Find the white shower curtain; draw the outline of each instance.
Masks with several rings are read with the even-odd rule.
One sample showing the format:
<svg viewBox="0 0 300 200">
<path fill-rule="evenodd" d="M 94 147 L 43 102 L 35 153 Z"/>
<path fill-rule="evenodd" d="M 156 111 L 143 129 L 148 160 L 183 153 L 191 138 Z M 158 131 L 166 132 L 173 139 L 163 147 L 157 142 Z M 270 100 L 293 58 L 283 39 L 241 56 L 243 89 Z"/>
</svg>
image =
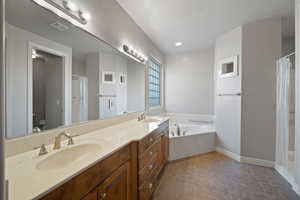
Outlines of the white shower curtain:
<svg viewBox="0 0 300 200">
<path fill-rule="evenodd" d="M 290 77 L 291 63 L 288 58 L 280 58 L 277 63 L 277 110 L 276 121 L 277 119 L 276 128 L 276 164 L 285 168 L 287 168 L 288 162 L 288 157 L 289 135 L 289 101 Z"/>
</svg>

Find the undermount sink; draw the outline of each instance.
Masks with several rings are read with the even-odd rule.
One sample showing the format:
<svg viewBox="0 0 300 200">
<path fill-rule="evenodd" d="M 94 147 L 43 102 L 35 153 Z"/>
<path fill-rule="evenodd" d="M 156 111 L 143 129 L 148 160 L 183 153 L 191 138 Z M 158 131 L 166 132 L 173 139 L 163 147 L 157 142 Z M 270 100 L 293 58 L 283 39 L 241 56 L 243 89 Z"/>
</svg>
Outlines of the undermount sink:
<svg viewBox="0 0 300 200">
<path fill-rule="evenodd" d="M 159 120 L 150 118 L 146 119 L 144 119 L 143 122 L 146 123 L 152 123 L 159 122 Z"/>
<path fill-rule="evenodd" d="M 68 148 L 64 150 L 58 152 L 42 160 L 37 164 L 36 168 L 40 170 L 47 170 L 63 168 L 71 164 L 78 159 L 89 154 L 97 152 L 101 148 L 100 145 L 94 144 L 82 144 L 80 145 Z"/>
</svg>

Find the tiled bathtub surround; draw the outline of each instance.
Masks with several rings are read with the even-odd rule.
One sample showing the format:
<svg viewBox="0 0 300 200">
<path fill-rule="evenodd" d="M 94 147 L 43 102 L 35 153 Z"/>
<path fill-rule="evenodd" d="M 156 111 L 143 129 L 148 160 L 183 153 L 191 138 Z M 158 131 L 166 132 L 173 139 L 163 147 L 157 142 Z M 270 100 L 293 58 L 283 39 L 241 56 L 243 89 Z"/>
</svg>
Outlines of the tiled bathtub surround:
<svg viewBox="0 0 300 200">
<path fill-rule="evenodd" d="M 194 114 L 184 113 L 164 113 L 160 115 L 162 116 L 166 116 L 170 118 L 170 122 L 185 123 L 189 123 L 194 121 L 195 122 L 199 121 L 208 122 L 214 122 L 215 120 L 215 116 L 213 115 Z"/>
<path fill-rule="evenodd" d="M 41 133 L 35 134 L 30 134 L 24 137 L 15 138 L 6 140 L 5 145 L 5 153 L 6 157 L 13 156 L 25 152 L 30 151 L 42 144 L 48 145 L 54 143 L 54 137 L 60 133 L 64 131 L 68 133 L 73 136 L 78 135 L 82 135 L 96 130 L 101 129 L 121 123 L 130 120 L 137 119 L 138 113 L 131 113 L 124 115 L 115 117 L 103 120 L 97 120 L 79 124 L 69 126 L 45 131 Z M 61 138 L 64 140 L 67 138 Z"/>
</svg>

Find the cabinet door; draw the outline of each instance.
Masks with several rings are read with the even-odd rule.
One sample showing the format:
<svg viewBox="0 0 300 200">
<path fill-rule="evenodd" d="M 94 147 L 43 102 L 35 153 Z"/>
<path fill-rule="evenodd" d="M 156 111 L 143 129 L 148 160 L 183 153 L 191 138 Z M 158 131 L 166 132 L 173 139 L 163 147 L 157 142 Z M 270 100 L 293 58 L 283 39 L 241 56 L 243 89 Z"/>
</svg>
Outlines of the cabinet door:
<svg viewBox="0 0 300 200">
<path fill-rule="evenodd" d="M 98 200 L 131 200 L 130 185 L 130 163 L 128 162 L 123 165 L 108 178 L 105 180 L 103 184 L 99 186 L 98 193 Z"/>
</svg>

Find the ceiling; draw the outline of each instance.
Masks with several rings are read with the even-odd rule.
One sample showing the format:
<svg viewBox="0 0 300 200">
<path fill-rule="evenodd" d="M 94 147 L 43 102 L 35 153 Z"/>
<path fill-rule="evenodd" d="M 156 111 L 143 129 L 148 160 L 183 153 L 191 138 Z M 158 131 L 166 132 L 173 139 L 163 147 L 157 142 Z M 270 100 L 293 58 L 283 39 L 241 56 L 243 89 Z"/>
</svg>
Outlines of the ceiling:
<svg viewBox="0 0 300 200">
<path fill-rule="evenodd" d="M 223 33 L 241 25 L 261 19 L 273 17 L 284 16 L 289 20 L 287 22 L 289 25 L 294 18 L 288 17 L 294 15 L 294 0 L 117 0 L 120 4 L 152 40 L 164 53 L 169 54 L 197 49 L 206 48 L 213 45 L 216 38 Z M 289 30 L 284 30 L 284 34 L 288 35 L 293 34 L 293 27 L 289 26 L 285 26 Z M 179 41 L 185 44 L 180 47 L 175 47 L 174 43 Z"/>
</svg>

